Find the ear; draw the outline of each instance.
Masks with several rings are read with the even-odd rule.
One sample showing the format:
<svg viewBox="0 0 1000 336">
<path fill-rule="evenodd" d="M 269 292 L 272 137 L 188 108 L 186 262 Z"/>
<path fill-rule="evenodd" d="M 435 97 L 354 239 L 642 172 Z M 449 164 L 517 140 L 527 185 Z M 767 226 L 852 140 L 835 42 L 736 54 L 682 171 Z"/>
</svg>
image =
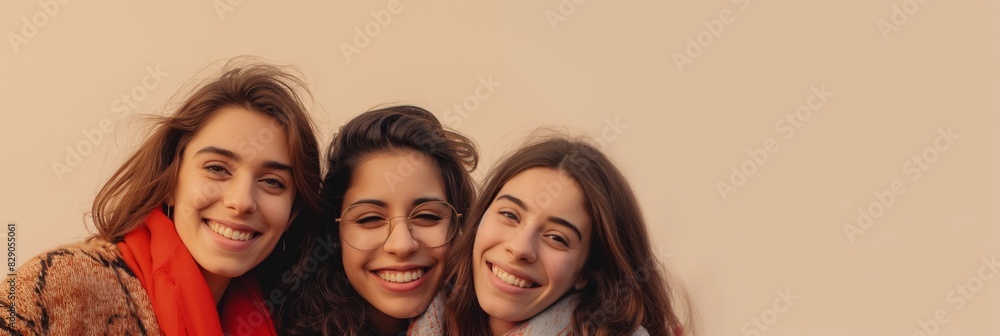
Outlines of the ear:
<svg viewBox="0 0 1000 336">
<path fill-rule="evenodd" d="M 577 283 L 575 284 L 574 288 L 577 292 L 578 291 L 582 289 L 586 286 L 587 282 L 587 279 L 583 276 L 581 274 L 581 276 Z"/>
<path fill-rule="evenodd" d="M 297 216 L 299 212 L 298 209 L 293 209 L 291 213 L 289 218 L 288 225 L 287 224 L 282 233 L 287 232 L 287 231 L 291 226 L 292 223 Z"/>
</svg>

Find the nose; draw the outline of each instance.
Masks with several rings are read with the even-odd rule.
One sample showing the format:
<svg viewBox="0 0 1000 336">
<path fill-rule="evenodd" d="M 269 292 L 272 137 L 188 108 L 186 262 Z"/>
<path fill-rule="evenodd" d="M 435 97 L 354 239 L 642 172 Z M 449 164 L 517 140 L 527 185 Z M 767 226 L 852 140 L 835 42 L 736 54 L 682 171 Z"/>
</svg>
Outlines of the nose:
<svg viewBox="0 0 1000 336">
<path fill-rule="evenodd" d="M 257 208 L 254 192 L 254 181 L 250 178 L 234 178 L 225 185 L 223 200 L 223 205 L 232 210 L 238 215 L 255 212 Z"/>
<path fill-rule="evenodd" d="M 394 217 L 389 219 L 389 231 L 388 236 L 383 245 L 383 250 L 388 253 L 396 255 L 398 257 L 403 258 L 415 252 L 419 249 L 419 243 L 413 237 L 406 219 L 403 215 L 399 217 Z"/>
<path fill-rule="evenodd" d="M 534 263 L 537 258 L 536 242 L 537 242 L 535 231 L 530 229 L 530 225 L 522 225 L 520 228 L 513 232 L 513 234 L 509 236 L 505 244 L 505 249 L 511 257 L 513 262 Z"/>
</svg>

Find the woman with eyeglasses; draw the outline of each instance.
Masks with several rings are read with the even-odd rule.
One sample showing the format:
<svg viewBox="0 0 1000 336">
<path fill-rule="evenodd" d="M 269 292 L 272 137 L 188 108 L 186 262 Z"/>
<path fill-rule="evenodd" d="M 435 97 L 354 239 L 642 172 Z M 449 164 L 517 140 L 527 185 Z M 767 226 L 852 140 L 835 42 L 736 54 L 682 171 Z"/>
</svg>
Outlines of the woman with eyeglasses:
<svg viewBox="0 0 1000 336">
<path fill-rule="evenodd" d="M 474 196 L 473 184 L 469 172 L 477 166 L 478 158 L 474 145 L 467 137 L 445 129 L 430 112 L 415 106 L 394 106 L 364 113 L 349 121 L 334 138 L 328 150 L 329 170 L 324 179 L 321 193 L 325 203 L 325 215 L 311 232 L 297 233 L 302 239 L 302 253 L 296 265 L 282 276 L 282 287 L 289 294 L 278 314 L 280 333 L 290 335 L 396 335 L 406 331 L 411 318 L 423 313 L 441 288 L 445 273 L 445 258 L 451 243 L 460 232 L 461 216 L 468 208 Z M 328 258 L 322 253 L 323 241 L 332 241 L 334 246 Z"/>
</svg>

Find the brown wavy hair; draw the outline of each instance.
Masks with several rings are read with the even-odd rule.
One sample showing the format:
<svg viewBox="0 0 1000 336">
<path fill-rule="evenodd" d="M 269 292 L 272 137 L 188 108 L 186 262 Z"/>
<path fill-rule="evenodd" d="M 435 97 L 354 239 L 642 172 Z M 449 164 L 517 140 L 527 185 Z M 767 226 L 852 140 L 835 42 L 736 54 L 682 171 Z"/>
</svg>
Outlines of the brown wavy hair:
<svg viewBox="0 0 1000 336">
<path fill-rule="evenodd" d="M 368 315 L 369 306 L 347 280 L 339 247 L 333 250 L 329 260 L 316 260 L 317 237 L 339 244 L 339 228 L 334 219 L 341 211 L 343 198 L 352 181 L 357 164 L 376 153 L 414 150 L 430 157 L 440 172 L 444 184 L 447 201 L 460 213 L 466 213 L 474 197 L 474 185 L 469 173 L 478 165 L 478 156 L 474 143 L 468 138 L 454 131 L 446 130 L 431 112 L 416 106 L 393 106 L 366 112 L 354 118 L 341 128 L 332 141 L 328 150 L 329 170 L 325 176 L 321 194 L 324 201 L 323 213 L 313 231 L 302 233 L 306 228 L 301 227 L 293 235 L 301 237 L 302 253 L 290 273 L 285 273 L 279 293 L 289 293 L 287 301 L 279 310 L 276 318 L 279 322 L 280 333 L 284 335 L 365 335 L 375 333 L 373 321 Z M 462 231 L 458 225 L 453 230 Z"/>
<path fill-rule="evenodd" d="M 593 228 L 593 239 L 583 273 L 587 278 L 587 284 L 578 292 L 580 300 L 572 315 L 572 335 L 628 335 L 642 325 L 651 335 L 676 335 L 681 325 L 669 294 L 671 289 L 651 247 L 645 222 L 637 200 L 627 180 L 608 158 L 593 146 L 584 142 L 561 137 L 548 137 L 526 145 L 498 164 L 489 174 L 479 197 L 466 217 L 469 234 L 461 236 L 449 252 L 446 279 L 453 280 L 445 288 L 445 329 L 448 335 L 489 335 L 488 315 L 481 309 L 474 289 L 472 271 L 472 254 L 476 231 L 484 215 L 502 187 L 512 178 L 525 170 L 538 167 L 555 169 L 573 178 L 582 189 Z"/>
<path fill-rule="evenodd" d="M 286 135 L 296 193 L 293 207 L 300 212 L 318 211 L 321 203 L 319 196 L 320 172 L 318 147 L 313 124 L 302 103 L 299 91 L 309 94 L 302 80 L 291 73 L 293 69 L 272 65 L 253 58 L 241 57 L 226 62 L 222 68 L 222 74 L 209 80 L 188 96 L 177 110 L 168 116 L 156 117 L 150 135 L 114 174 L 98 193 L 93 204 L 91 215 L 98 232 L 93 238 L 116 242 L 141 225 L 146 217 L 155 207 L 163 205 L 176 185 L 182 154 L 187 144 L 210 120 L 217 112 L 227 107 L 238 107 L 265 114 L 281 125 Z"/>
</svg>

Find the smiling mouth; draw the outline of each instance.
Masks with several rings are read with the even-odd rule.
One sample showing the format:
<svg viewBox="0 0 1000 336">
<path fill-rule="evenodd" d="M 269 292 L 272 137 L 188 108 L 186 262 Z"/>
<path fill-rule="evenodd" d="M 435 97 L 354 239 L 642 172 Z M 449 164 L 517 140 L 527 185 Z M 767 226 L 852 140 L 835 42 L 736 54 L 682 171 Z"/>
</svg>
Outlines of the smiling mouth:
<svg viewBox="0 0 1000 336">
<path fill-rule="evenodd" d="M 206 225 L 214 232 L 220 236 L 227 238 L 231 240 L 240 241 L 248 241 L 257 237 L 261 235 L 261 233 L 251 231 L 247 231 L 233 230 L 233 229 L 215 222 L 210 222 L 205 220 Z"/>
<path fill-rule="evenodd" d="M 426 273 L 427 269 L 425 268 L 419 268 L 407 271 L 385 270 L 380 270 L 372 271 L 373 274 L 388 282 L 399 283 L 406 283 L 418 280 Z"/>
<path fill-rule="evenodd" d="M 494 264 L 490 264 L 491 269 L 494 275 L 498 278 L 503 282 L 509 285 L 516 286 L 522 288 L 531 288 L 538 287 L 539 285 L 530 281 L 531 280 L 524 279 L 508 273 L 503 270 Z"/>
</svg>

